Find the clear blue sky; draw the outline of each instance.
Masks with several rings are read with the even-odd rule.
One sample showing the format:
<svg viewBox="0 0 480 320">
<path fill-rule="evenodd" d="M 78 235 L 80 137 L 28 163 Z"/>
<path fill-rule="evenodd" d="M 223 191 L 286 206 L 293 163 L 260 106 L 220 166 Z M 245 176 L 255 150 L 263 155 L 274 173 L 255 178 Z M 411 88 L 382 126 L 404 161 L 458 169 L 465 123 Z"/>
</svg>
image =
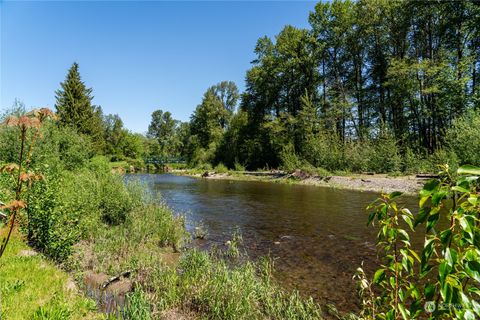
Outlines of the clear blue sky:
<svg viewBox="0 0 480 320">
<path fill-rule="evenodd" d="M 11 107 L 16 97 L 29 108 L 47 106 L 54 108 L 56 90 L 74 61 L 78 62 L 83 80 L 93 91 L 95 104 L 102 106 L 104 113 L 118 113 L 124 121 L 126 127 L 135 132 L 146 132 L 151 113 L 158 108 L 170 111 L 176 119 L 187 121 L 208 87 L 223 80 L 235 81 L 242 91 L 244 87 L 245 73 L 254 57 L 253 51 L 257 39 L 265 35 L 273 37 L 287 24 L 299 27 L 308 27 L 308 13 L 314 9 L 315 2 L 205 2 L 201 1 L 185 2 L 124 2 L 120 1 L 88 2 L 20 2 L 0 0 L 1 19 L 0 94 L 0 109 Z"/>
</svg>

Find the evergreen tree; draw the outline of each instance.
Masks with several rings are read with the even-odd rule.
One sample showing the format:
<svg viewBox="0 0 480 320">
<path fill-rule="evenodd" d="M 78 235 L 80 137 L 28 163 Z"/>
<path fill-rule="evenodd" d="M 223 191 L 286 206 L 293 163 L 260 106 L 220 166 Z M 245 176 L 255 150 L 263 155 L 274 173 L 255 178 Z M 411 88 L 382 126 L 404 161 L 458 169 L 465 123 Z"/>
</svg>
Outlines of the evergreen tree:
<svg viewBox="0 0 480 320">
<path fill-rule="evenodd" d="M 100 107 L 92 105 L 92 89 L 86 87 L 80 76 L 78 64 L 75 62 L 69 70 L 65 80 L 60 84 L 62 88 L 56 91 L 56 102 L 55 106 L 60 125 L 72 127 L 81 133 L 91 137 L 96 149 L 97 153 L 102 153 L 104 149 L 104 142 L 103 135 L 104 131 L 102 117 L 102 111 Z"/>
</svg>

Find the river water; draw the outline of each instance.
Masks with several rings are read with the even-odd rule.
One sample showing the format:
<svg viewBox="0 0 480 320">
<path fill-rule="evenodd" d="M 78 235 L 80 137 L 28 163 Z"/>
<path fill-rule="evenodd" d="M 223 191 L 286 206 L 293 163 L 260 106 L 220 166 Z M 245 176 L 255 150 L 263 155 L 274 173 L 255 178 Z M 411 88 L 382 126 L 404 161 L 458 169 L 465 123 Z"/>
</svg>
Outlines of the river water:
<svg viewBox="0 0 480 320">
<path fill-rule="evenodd" d="M 208 230 L 207 242 L 223 244 L 237 229 L 241 232 L 247 254 L 254 259 L 267 255 L 274 259 L 276 280 L 285 288 L 299 290 L 302 295 L 311 296 L 322 305 L 333 302 L 340 311 L 358 311 L 358 301 L 352 276 L 363 261 L 367 270 L 372 270 L 376 263 L 375 228 L 366 226 L 367 215 L 366 206 L 379 195 L 374 193 L 342 190 L 332 188 L 301 185 L 292 185 L 263 182 L 199 179 L 168 174 L 139 174 L 128 177 L 141 179 L 152 192 L 161 194 L 162 199 L 176 212 L 186 215 L 188 228 L 192 229 L 200 223 Z M 415 198 L 407 198 L 402 201 L 411 209 L 417 205 Z"/>
</svg>

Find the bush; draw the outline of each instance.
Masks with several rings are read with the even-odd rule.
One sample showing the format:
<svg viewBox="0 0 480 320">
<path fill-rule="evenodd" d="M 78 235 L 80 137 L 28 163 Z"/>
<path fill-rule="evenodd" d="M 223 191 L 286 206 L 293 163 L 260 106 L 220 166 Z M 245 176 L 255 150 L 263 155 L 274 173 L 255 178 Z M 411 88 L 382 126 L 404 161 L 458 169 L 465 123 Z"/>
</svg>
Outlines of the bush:
<svg viewBox="0 0 480 320">
<path fill-rule="evenodd" d="M 241 164 L 237 162 L 235 162 L 234 166 L 234 170 L 237 171 L 241 172 L 247 170 L 244 168 L 246 167 Z"/>
<path fill-rule="evenodd" d="M 370 170 L 379 173 L 384 173 L 400 171 L 402 162 L 402 159 L 399 153 L 399 149 L 395 139 L 390 133 L 386 133 L 380 137 L 374 142 L 373 151 L 370 155 Z"/>
<path fill-rule="evenodd" d="M 480 113 L 478 112 L 472 111 L 467 114 L 455 120 L 452 126 L 447 130 L 446 137 L 446 141 L 448 148 L 454 151 L 458 158 L 460 164 L 480 165 L 480 154 L 479 150 L 480 134 Z"/>
<path fill-rule="evenodd" d="M 32 245 L 57 261 L 62 261 L 72 253 L 72 246 L 80 240 L 91 236 L 102 221 L 112 225 L 116 225 L 124 222 L 128 213 L 141 203 L 141 194 L 133 188 L 129 188 L 124 184 L 121 176 L 114 176 L 108 173 L 85 170 L 74 172 L 65 171 L 60 173 L 50 173 L 45 175 L 45 179 L 35 184 L 29 191 L 27 195 L 29 203 L 27 210 L 28 221 L 24 227 L 27 234 L 28 239 Z"/>
<path fill-rule="evenodd" d="M 118 175 L 113 176 L 108 174 L 100 178 L 99 193 L 100 199 L 98 207 L 103 221 L 111 225 L 117 225 L 124 222 L 127 214 L 133 209 L 133 200 L 130 194 L 124 184 L 123 177 Z"/>
<path fill-rule="evenodd" d="M 226 173 L 228 172 L 228 168 L 222 163 L 219 163 L 214 169 L 215 172 L 218 173 Z"/>
<path fill-rule="evenodd" d="M 292 172 L 302 166 L 302 162 L 299 158 L 295 153 L 295 151 L 293 145 L 289 144 L 288 145 L 284 147 L 280 154 L 280 157 L 282 165 L 282 169 L 289 172 Z"/>
</svg>

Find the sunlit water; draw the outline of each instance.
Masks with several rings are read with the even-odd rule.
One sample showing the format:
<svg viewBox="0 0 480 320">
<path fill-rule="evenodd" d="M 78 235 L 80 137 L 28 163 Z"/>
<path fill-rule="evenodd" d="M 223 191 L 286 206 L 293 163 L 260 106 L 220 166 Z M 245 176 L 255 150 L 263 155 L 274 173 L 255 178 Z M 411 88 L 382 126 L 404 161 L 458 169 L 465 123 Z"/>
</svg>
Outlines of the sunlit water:
<svg viewBox="0 0 480 320">
<path fill-rule="evenodd" d="M 298 289 L 303 296 L 311 296 L 321 304 L 334 303 L 341 311 L 353 311 L 358 309 L 358 301 L 352 276 L 363 260 L 367 270 L 373 268 L 376 258 L 375 239 L 376 229 L 366 226 L 367 214 L 365 209 L 368 204 L 377 197 L 376 193 L 341 190 L 330 188 L 300 185 L 291 185 L 270 183 L 199 179 L 168 174 L 154 175 L 130 175 L 127 179 L 139 179 L 147 184 L 152 192 L 161 194 L 162 199 L 176 212 L 186 215 L 189 230 L 200 223 L 208 230 L 207 241 L 221 244 L 228 240 L 237 229 L 241 232 L 247 253 L 254 259 L 262 256 L 269 255 L 274 258 L 276 271 L 275 276 L 278 282 L 287 289 Z M 407 198 L 402 201 L 410 208 L 415 208 L 415 198 Z"/>
</svg>

